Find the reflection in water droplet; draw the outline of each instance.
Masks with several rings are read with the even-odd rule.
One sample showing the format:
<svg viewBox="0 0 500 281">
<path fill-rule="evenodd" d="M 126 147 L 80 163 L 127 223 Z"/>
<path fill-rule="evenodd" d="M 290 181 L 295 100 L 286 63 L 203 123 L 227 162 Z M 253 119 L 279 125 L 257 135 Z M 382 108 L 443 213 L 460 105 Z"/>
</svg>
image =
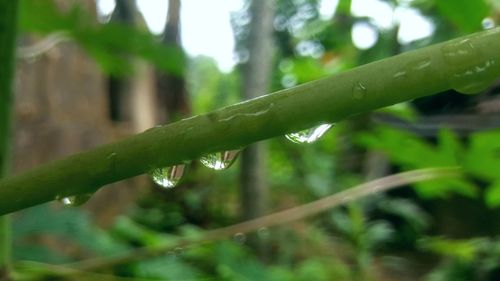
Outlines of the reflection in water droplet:
<svg viewBox="0 0 500 281">
<path fill-rule="evenodd" d="M 456 42 L 456 41 L 445 44 L 441 49 L 443 55 L 448 67 L 447 72 L 449 82 L 451 87 L 457 91 L 466 94 L 475 94 L 484 90 L 496 79 L 498 66 L 496 66 L 496 61 L 488 57 L 484 57 L 474 46 L 473 39 L 466 39 Z"/>
<path fill-rule="evenodd" d="M 302 143 L 312 143 L 318 140 L 333 124 L 323 124 L 318 126 L 298 132 L 289 134 L 288 133 L 285 137 L 292 142 L 301 144 Z"/>
<path fill-rule="evenodd" d="M 180 181 L 185 174 L 186 168 L 186 164 L 180 164 L 169 167 L 153 169 L 149 174 L 154 182 L 159 185 L 165 188 L 172 188 L 176 186 Z"/>
<path fill-rule="evenodd" d="M 89 194 L 85 194 L 75 195 L 64 197 L 57 196 L 56 199 L 64 205 L 67 206 L 79 206 L 85 203 L 91 198 L 92 194 L 90 192 Z"/>
<path fill-rule="evenodd" d="M 243 233 L 236 233 L 233 238 L 235 241 L 241 244 L 245 243 L 246 239 L 246 235 Z"/>
<path fill-rule="evenodd" d="M 219 152 L 206 155 L 202 157 L 201 157 L 199 161 L 205 166 L 212 169 L 217 170 L 223 170 L 229 168 L 234 162 L 239 154 L 240 150 L 228 150 L 230 151 Z"/>
<path fill-rule="evenodd" d="M 353 98 L 359 100 L 363 98 L 366 94 L 367 93 L 367 89 L 365 85 L 363 83 L 359 82 L 358 82 L 356 83 L 355 83 L 352 90 L 352 94 Z"/>
</svg>

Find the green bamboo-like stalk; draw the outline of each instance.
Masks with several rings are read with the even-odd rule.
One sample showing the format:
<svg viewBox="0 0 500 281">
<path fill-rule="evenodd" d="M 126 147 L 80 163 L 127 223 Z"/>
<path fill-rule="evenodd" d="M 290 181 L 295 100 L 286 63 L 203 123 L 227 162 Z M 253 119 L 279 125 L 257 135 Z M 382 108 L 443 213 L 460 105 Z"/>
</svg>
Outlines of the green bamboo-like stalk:
<svg viewBox="0 0 500 281">
<path fill-rule="evenodd" d="M 500 29 L 492 29 L 361 66 L 352 70 L 227 107 L 202 115 L 195 116 L 169 125 L 153 128 L 143 133 L 44 165 L 16 176 L 0 180 L 0 215 L 52 200 L 56 197 L 91 192 L 106 184 L 144 173 L 155 167 L 164 167 L 198 158 L 206 153 L 239 148 L 257 141 L 304 129 L 323 123 L 337 122 L 356 114 L 443 91 L 452 88 L 468 93 L 476 92 L 488 86 L 500 73 Z"/>
<path fill-rule="evenodd" d="M 12 99 L 12 82 L 14 71 L 14 56 L 17 21 L 17 11 L 18 1 L 4 0 L 0 0 L 0 179 L 8 173 L 9 161 L 11 117 Z M 7 278 L 7 269 L 10 259 L 10 226 L 8 216 L 2 216 L 0 219 L 0 279 Z"/>
</svg>

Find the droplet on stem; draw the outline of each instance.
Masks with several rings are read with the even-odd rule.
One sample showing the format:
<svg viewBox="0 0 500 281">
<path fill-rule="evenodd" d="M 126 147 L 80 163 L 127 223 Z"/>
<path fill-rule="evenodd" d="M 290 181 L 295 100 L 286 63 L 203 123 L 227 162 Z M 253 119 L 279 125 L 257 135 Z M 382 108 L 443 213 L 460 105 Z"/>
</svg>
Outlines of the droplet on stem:
<svg viewBox="0 0 500 281">
<path fill-rule="evenodd" d="M 217 170 L 223 170 L 228 168 L 234 163 L 236 159 L 239 154 L 240 150 L 230 150 L 228 151 L 218 152 L 209 154 L 202 157 L 201 157 L 199 161 L 205 166 L 212 169 Z"/>
<path fill-rule="evenodd" d="M 498 75 L 498 67 L 495 60 L 492 59 L 481 54 L 474 45 L 474 38 L 455 41 L 445 44 L 441 49 L 444 59 L 447 64 L 447 74 L 451 89 L 452 88 L 458 92 L 466 94 L 476 94 L 488 88 Z"/>
<path fill-rule="evenodd" d="M 312 143 L 316 141 L 323 136 L 325 132 L 333 126 L 333 124 L 323 124 L 318 126 L 308 129 L 294 133 L 292 133 L 285 135 L 286 138 L 292 142 L 301 144 L 304 143 Z"/>
<path fill-rule="evenodd" d="M 354 99 L 359 100 L 365 97 L 367 90 L 366 86 L 361 82 L 359 82 L 359 81 L 355 83 L 352 90 L 352 95 Z"/>
<path fill-rule="evenodd" d="M 163 168 L 154 169 L 148 173 L 154 182 L 160 186 L 166 188 L 173 188 L 178 184 L 185 174 L 186 168 L 186 164 L 180 164 L 172 166 Z"/>
<path fill-rule="evenodd" d="M 56 199 L 64 205 L 66 206 L 70 206 L 74 207 L 79 206 L 85 203 L 90 199 L 93 194 L 91 193 L 86 193 L 88 194 L 83 194 L 67 196 L 65 197 L 57 196 Z"/>
</svg>

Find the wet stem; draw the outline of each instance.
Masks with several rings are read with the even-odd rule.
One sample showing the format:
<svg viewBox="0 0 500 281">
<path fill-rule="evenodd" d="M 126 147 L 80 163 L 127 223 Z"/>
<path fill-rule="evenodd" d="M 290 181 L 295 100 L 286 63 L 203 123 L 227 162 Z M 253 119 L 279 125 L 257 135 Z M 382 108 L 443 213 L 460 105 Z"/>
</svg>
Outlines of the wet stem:
<svg viewBox="0 0 500 281">
<path fill-rule="evenodd" d="M 358 67 L 351 70 L 217 110 L 207 114 L 196 116 L 163 126 L 153 128 L 143 133 L 50 163 L 35 168 L 15 176 L 0 179 L 0 214 L 4 214 L 53 200 L 57 197 L 67 197 L 72 195 L 89 193 L 107 184 L 148 172 L 152 168 L 171 167 L 213 153 L 235 150 L 255 142 L 300 131 L 323 124 L 332 124 L 353 115 L 440 92 L 453 88 L 468 93 L 480 90 L 500 74 L 500 27 L 430 46 Z M 9 102 L 0 102 L 0 113 L 10 117 Z M 6 9 L 0 9 L 0 19 L 4 25 L 12 13 Z M 4 101 L 10 101 L 10 87 L 8 91 L 2 90 Z M 309 136 L 316 137 L 315 133 L 302 138 L 309 142 Z M 15 5 L 8 0 L 2 6 Z M 4 125 L 1 137 L 8 131 Z M 10 79 L 4 79 L 5 85 L 10 84 Z M 8 118 L 1 118 L 6 125 Z M 5 63 L 1 69 L 7 69 Z M 7 48 L 0 48 L 4 53 Z M 7 146 L 0 146 L 5 151 Z M 457 77 L 464 78 L 458 82 Z M 73 184 L 68 186 L 70 180 Z"/>
</svg>

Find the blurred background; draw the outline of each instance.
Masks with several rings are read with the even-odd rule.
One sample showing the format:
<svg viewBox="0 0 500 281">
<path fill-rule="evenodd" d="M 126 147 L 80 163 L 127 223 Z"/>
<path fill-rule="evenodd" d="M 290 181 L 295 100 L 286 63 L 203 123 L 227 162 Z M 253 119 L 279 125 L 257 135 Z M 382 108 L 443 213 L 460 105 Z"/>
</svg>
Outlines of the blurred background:
<svg viewBox="0 0 500 281">
<path fill-rule="evenodd" d="M 156 185 L 147 175 L 105 186 L 89 198 L 68 198 L 17 212 L 12 218 L 15 277 L 20 280 L 54 280 L 53 273 L 62 273 L 66 264 L 102 258 L 92 267 L 64 278 L 78 280 L 276 280 L 294 281 L 347 280 L 500 280 L 500 129 L 500 82 L 477 95 L 463 95 L 450 91 L 349 118 L 334 125 L 314 143 L 295 143 L 282 136 L 243 149 L 233 165 L 223 170 L 209 169 L 197 161 L 176 171 L 177 186 L 168 188 Z M 495 26 L 500 20 L 500 0 L 210 0 L 21 0 L 17 61 L 13 165 L 14 173 L 151 128 L 333 74 L 386 57 Z M 426 167 L 463 165 L 467 176 L 461 179 L 434 181 L 371 196 L 284 226 L 261 228 L 255 233 L 242 233 L 200 245 L 178 247 L 152 258 L 137 249 L 162 245 L 246 220 L 320 199 L 369 180 L 402 171 Z M 137 250 L 136 258 L 113 262 L 106 257 Z M 209 159 L 230 163 L 235 153 L 221 153 Z"/>
</svg>

